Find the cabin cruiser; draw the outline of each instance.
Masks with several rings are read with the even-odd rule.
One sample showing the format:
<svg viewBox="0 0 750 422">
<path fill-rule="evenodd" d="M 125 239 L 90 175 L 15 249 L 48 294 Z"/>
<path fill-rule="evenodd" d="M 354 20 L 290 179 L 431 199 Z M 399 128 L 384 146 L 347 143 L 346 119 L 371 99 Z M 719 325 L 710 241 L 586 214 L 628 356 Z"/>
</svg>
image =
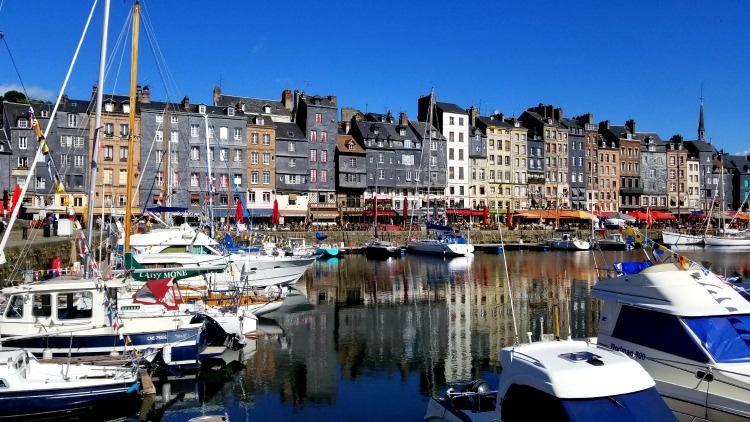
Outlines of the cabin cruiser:
<svg viewBox="0 0 750 422">
<path fill-rule="evenodd" d="M 601 301 L 602 305 L 598 326 L 598 343 L 614 350 L 622 351 L 641 364 L 656 382 L 656 388 L 680 421 L 697 420 L 750 420 L 750 402 L 748 396 L 750 389 L 750 305 L 734 288 L 706 269 L 682 256 L 676 255 L 659 264 L 649 261 L 614 264 L 618 275 L 612 278 L 600 279 L 591 290 L 591 295 Z"/>
<path fill-rule="evenodd" d="M 654 380 L 635 362 L 624 353 L 579 340 L 575 341 L 546 341 L 502 348 L 500 352 L 502 371 L 497 390 L 492 390 L 487 382 L 480 380 L 469 382 L 459 391 L 449 389 L 444 396 L 430 398 L 424 420 L 460 422 L 473 421 L 534 421 L 538 420 L 575 421 L 627 420 L 632 421 L 665 421 L 674 420 L 674 416 L 654 388 Z"/>
<path fill-rule="evenodd" d="M 581 240 L 574 236 L 568 233 L 563 233 L 561 237 L 548 239 L 545 243 L 548 248 L 555 250 L 571 250 L 575 251 L 584 250 L 589 250 L 591 246 L 589 242 L 584 240 Z"/>
<path fill-rule="evenodd" d="M 601 250 L 628 250 L 631 246 L 623 238 L 622 234 L 618 233 L 609 233 L 605 238 L 594 241 L 594 248 Z"/>
<path fill-rule="evenodd" d="M 438 225 L 427 221 L 427 231 L 433 230 L 438 232 L 437 236 L 433 238 L 430 237 L 422 239 L 412 239 L 407 241 L 406 250 L 411 253 L 445 256 L 451 257 L 456 256 L 464 256 L 474 252 L 474 246 L 461 235 L 455 231 L 453 227 L 445 225 Z"/>
<path fill-rule="evenodd" d="M 391 242 L 377 239 L 373 241 L 365 244 L 365 254 L 368 258 L 375 259 L 386 259 L 390 257 L 396 257 L 401 256 L 401 248 L 395 245 Z"/>
</svg>

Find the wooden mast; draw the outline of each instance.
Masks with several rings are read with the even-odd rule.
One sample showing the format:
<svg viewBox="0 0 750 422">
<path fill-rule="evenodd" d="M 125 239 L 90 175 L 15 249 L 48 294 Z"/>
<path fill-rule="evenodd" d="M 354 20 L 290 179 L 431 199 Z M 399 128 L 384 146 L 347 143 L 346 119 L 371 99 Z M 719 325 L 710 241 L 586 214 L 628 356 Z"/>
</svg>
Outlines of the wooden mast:
<svg viewBox="0 0 750 422">
<path fill-rule="evenodd" d="M 123 247 L 123 252 L 127 254 L 130 252 L 130 242 L 132 211 L 131 209 L 133 196 L 133 163 L 134 133 L 136 98 L 137 61 L 138 53 L 139 17 L 139 3 L 137 0 L 134 5 L 133 14 L 132 40 L 131 71 L 130 97 L 129 100 L 130 105 L 129 118 L 129 132 L 127 178 L 127 182 L 125 220 L 124 225 L 125 235 Z"/>
<path fill-rule="evenodd" d="M 168 106 L 165 106 L 164 119 L 163 152 L 162 150 L 163 169 L 163 173 L 161 191 L 161 197 L 162 199 L 161 204 L 164 208 L 167 204 L 167 177 L 171 177 L 170 172 L 169 163 L 171 159 L 171 153 L 169 149 L 169 130 L 168 121 L 169 117 L 168 112 Z M 162 211 L 161 216 L 162 221 L 164 221 L 166 212 Z"/>
</svg>

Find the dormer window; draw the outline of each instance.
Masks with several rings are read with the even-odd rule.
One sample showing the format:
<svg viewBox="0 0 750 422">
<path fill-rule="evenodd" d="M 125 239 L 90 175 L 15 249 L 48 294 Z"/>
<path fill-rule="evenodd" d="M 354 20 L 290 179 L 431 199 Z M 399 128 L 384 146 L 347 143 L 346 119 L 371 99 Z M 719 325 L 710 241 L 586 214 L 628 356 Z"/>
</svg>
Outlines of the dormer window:
<svg viewBox="0 0 750 422">
<path fill-rule="evenodd" d="M 354 142 L 352 141 L 350 142 L 349 142 L 347 146 L 350 151 L 354 150 L 355 148 Z"/>
<path fill-rule="evenodd" d="M 377 127 L 373 129 L 373 133 L 376 135 L 378 135 L 380 131 L 379 128 L 378 129 Z"/>
<path fill-rule="evenodd" d="M 287 134 L 289 137 L 293 137 L 294 136 L 294 132 L 290 132 L 292 131 L 288 132 Z"/>
<path fill-rule="evenodd" d="M 20 117 L 17 120 L 17 127 L 22 128 L 27 128 L 28 126 L 28 119 Z"/>
<path fill-rule="evenodd" d="M 198 113 L 201 114 L 206 114 L 206 106 L 204 104 L 200 104 L 198 107 Z"/>
<path fill-rule="evenodd" d="M 235 116 L 235 109 L 232 107 L 228 107 L 227 110 L 227 115 L 230 116 Z"/>
<path fill-rule="evenodd" d="M 267 114 L 270 114 L 271 112 L 271 107 L 268 105 L 264 105 L 263 108 L 263 112 Z"/>
<path fill-rule="evenodd" d="M 108 102 L 104 104 L 106 113 L 107 112 L 113 112 L 114 108 L 114 104 L 112 102 Z"/>
<path fill-rule="evenodd" d="M 122 109 L 123 113 L 129 113 L 130 111 L 130 104 L 128 103 L 123 103 L 122 105 Z"/>
<path fill-rule="evenodd" d="M 41 113 L 41 117 L 45 118 L 49 117 L 49 111 L 47 110 L 42 110 Z"/>
<path fill-rule="evenodd" d="M 399 135 L 401 136 L 405 136 L 406 132 L 406 129 L 404 128 L 400 128 L 399 131 Z"/>
<path fill-rule="evenodd" d="M 264 125 L 264 118 L 259 116 L 256 120 L 256 123 L 259 125 Z"/>
</svg>

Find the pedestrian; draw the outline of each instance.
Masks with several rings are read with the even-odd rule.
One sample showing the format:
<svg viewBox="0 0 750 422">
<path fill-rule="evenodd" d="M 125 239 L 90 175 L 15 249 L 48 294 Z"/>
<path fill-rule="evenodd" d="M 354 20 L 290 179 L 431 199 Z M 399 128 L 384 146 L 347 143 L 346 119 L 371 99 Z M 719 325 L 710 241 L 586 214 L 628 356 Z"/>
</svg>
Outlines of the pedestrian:
<svg viewBox="0 0 750 422">
<path fill-rule="evenodd" d="M 57 256 L 56 255 L 52 262 L 52 278 L 56 278 L 60 275 L 61 267 L 61 259 Z"/>
</svg>

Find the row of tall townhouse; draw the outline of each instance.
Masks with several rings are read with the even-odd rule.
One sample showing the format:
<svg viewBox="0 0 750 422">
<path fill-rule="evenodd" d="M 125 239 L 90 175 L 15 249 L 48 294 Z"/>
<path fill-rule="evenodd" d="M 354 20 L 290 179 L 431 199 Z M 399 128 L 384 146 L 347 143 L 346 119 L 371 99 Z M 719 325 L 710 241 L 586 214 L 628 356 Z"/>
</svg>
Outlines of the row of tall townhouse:
<svg viewBox="0 0 750 422">
<path fill-rule="evenodd" d="M 405 115 L 366 113 L 346 107 L 339 109 L 336 96 L 317 96 L 284 89 L 280 101 L 222 94 L 216 86 L 212 104 L 191 104 L 187 96 L 180 102 L 152 102 L 149 87 L 137 88 L 133 151 L 128 150 L 130 97 L 105 94 L 100 135 L 94 204 L 96 213 L 123 212 L 127 204 L 125 188 L 132 177 L 134 210 L 161 205 L 185 208 L 195 214 L 214 208 L 216 217 L 232 216 L 239 199 L 253 217 L 270 217 L 275 201 L 285 221 L 309 222 L 368 221 L 375 203 L 380 216 L 398 221 L 407 207 L 410 216 L 423 217 L 428 213 L 476 215 L 486 207 L 494 216 L 509 209 L 581 209 L 591 211 L 635 210 L 648 207 L 682 213 L 724 205 L 728 209 L 738 209 L 750 193 L 750 164 L 748 157 L 725 155 L 704 139 L 702 103 L 697 140 L 687 141 L 677 134 L 666 141 L 654 132 L 637 132 L 634 119 L 619 127 L 605 120 L 596 124 L 591 113 L 566 119 L 561 108 L 540 104 L 523 112 L 519 118 L 508 118 L 498 111 L 483 117 L 478 109 L 438 101 L 433 93 L 419 98 L 417 121 Z M 27 200 L 29 210 L 69 205 L 80 215 L 87 200 L 92 146 L 95 141 L 93 101 L 62 99 L 56 118 L 50 122 L 51 104 L 31 104 L 43 130 L 51 123 L 47 142 L 66 188 L 65 194 L 57 194 L 44 161 L 33 171 Z M 9 191 L 26 180 L 37 146 L 27 104 L 3 102 L 0 153 L 7 155 L 7 165 L 0 165 L 1 189 Z M 135 171 L 131 176 L 127 172 L 127 160 L 133 160 Z"/>
</svg>

